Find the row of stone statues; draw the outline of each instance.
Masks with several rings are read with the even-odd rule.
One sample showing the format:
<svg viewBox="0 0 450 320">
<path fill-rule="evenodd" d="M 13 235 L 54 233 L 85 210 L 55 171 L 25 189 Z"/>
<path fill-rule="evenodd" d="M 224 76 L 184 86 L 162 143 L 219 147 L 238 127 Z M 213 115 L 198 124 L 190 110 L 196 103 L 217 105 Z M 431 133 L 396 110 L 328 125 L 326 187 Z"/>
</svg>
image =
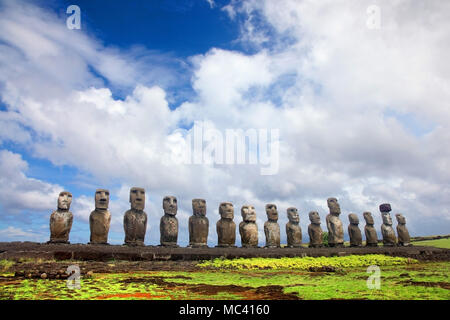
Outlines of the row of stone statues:
<svg viewBox="0 0 450 320">
<path fill-rule="evenodd" d="M 145 206 L 145 189 L 134 187 L 130 191 L 130 197 L 131 209 L 125 212 L 123 224 L 125 233 L 125 244 L 132 246 L 143 246 L 147 227 L 147 215 L 144 210 Z M 108 210 L 109 202 L 109 191 L 104 189 L 97 189 L 95 193 L 95 210 L 91 212 L 89 220 L 90 226 L 90 244 L 107 244 L 111 215 Z M 69 210 L 72 199 L 71 192 L 64 191 L 59 194 L 58 201 L 58 209 L 51 214 L 50 221 L 50 243 L 68 243 L 73 217 Z M 206 247 L 209 229 L 209 222 L 206 216 L 206 201 L 202 199 L 192 199 L 193 214 L 189 219 L 189 247 Z M 160 242 L 162 246 L 177 247 L 178 231 L 178 221 L 176 217 L 178 207 L 176 196 L 166 196 L 163 200 L 164 215 L 160 222 Z M 234 221 L 234 208 L 231 202 L 222 202 L 219 207 L 220 219 L 216 225 L 218 240 L 218 247 L 235 247 L 236 237 L 236 225 Z M 329 198 L 327 202 L 329 210 L 326 220 L 328 232 L 328 246 L 333 247 L 344 247 L 344 235 L 342 222 L 339 217 L 341 213 L 340 206 L 336 198 Z M 258 231 L 255 208 L 251 205 L 245 205 L 240 209 L 243 220 L 239 225 L 242 247 L 258 247 Z M 280 227 L 278 223 L 278 212 L 275 204 L 266 204 L 267 221 L 263 224 L 266 241 L 266 247 L 280 247 Z M 302 241 L 302 235 L 297 208 L 291 207 L 286 210 L 289 221 L 286 225 L 287 247 L 301 247 Z M 381 228 L 384 246 L 396 246 L 397 242 L 390 214 L 391 208 L 390 204 L 381 204 L 380 209 L 383 220 Z M 308 214 L 311 223 L 308 227 L 308 233 L 310 240 L 309 247 L 321 247 L 323 243 L 323 233 L 319 213 L 314 210 Z M 351 213 L 349 219 L 348 233 L 350 238 L 350 246 L 357 247 L 362 245 L 362 236 L 359 227 L 359 220 L 357 214 Z M 371 212 L 364 212 L 366 246 L 378 246 L 378 240 Z M 410 237 L 406 225 L 405 216 L 396 213 L 397 222 L 398 245 L 405 246 L 410 246 Z"/>
</svg>

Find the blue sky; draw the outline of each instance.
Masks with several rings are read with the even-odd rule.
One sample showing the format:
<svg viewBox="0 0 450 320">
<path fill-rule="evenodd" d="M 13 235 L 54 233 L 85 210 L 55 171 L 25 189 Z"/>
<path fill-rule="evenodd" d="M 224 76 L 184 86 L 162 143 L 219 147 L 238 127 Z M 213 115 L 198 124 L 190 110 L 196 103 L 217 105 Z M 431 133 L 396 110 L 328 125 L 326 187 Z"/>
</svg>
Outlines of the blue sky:
<svg viewBox="0 0 450 320">
<path fill-rule="evenodd" d="M 450 155 L 447 146 L 450 139 L 448 103 L 450 71 L 446 63 L 450 25 L 444 13 L 450 8 L 446 1 L 436 1 L 419 8 L 410 0 L 396 2 L 380 1 L 381 28 L 375 31 L 367 27 L 367 8 L 372 1 L 325 1 L 320 4 L 310 0 L 258 1 L 215 0 L 169 1 L 15 1 L 1 0 L 0 9 L 0 241 L 48 241 L 48 220 L 61 190 L 69 190 L 75 195 L 71 210 L 75 218 L 71 236 L 71 242 L 87 243 L 89 238 L 88 216 L 94 208 L 94 190 L 101 187 L 110 189 L 112 222 L 109 242 L 119 244 L 123 241 L 122 217 L 129 207 L 128 193 L 131 186 L 146 187 L 149 224 L 146 244 L 158 244 L 162 197 L 173 194 L 179 198 L 180 244 L 187 245 L 187 221 L 191 212 L 191 198 L 207 199 L 210 228 L 209 245 L 217 243 L 215 227 L 220 201 L 232 201 L 235 206 L 235 222 L 241 222 L 240 207 L 247 203 L 255 205 L 258 216 L 260 244 L 264 244 L 265 203 L 278 204 L 283 242 L 287 207 L 295 206 L 299 209 L 305 242 L 309 211 L 319 210 L 325 230 L 326 198 L 338 197 L 342 208 L 342 220 L 346 226 L 349 212 L 358 213 L 363 228 L 362 212 L 372 211 L 377 225 L 381 224 L 378 208 L 379 203 L 390 202 L 395 211 L 405 214 L 412 235 L 450 233 Z M 271 175 L 261 175 L 261 148 L 257 164 L 191 164 L 172 161 L 187 142 L 196 121 L 222 137 L 227 130 L 279 130 L 279 141 L 268 141 L 278 169 Z M 68 30 L 66 8 L 74 3 L 81 8 L 81 30 Z"/>
</svg>

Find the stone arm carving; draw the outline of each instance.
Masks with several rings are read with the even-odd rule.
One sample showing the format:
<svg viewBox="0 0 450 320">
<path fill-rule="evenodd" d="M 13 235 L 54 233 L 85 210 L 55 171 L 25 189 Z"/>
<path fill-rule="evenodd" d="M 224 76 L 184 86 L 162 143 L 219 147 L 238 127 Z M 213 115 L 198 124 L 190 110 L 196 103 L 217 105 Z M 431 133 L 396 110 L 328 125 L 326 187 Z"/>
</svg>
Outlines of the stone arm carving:
<svg viewBox="0 0 450 320">
<path fill-rule="evenodd" d="M 69 213 L 68 228 L 68 230 L 71 230 L 73 221 L 73 214 L 71 213 Z"/>
<path fill-rule="evenodd" d="M 313 239 L 312 231 L 312 227 L 310 224 L 308 227 L 308 235 L 311 242 L 312 237 Z"/>
<path fill-rule="evenodd" d="M 328 240 L 330 243 L 330 239 L 332 243 L 334 240 L 333 234 L 334 236 L 335 232 L 335 229 L 334 231 L 333 225 L 330 221 L 330 215 L 327 215 L 326 220 L 327 227 L 328 233 Z"/>
</svg>

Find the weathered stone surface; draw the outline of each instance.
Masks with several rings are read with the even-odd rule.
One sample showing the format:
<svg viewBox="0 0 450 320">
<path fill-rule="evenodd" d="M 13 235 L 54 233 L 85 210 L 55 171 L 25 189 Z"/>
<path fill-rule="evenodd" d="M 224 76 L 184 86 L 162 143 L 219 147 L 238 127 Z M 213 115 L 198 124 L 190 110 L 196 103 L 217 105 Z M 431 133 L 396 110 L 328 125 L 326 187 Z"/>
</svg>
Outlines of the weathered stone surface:
<svg viewBox="0 0 450 320">
<path fill-rule="evenodd" d="M 311 211 L 310 213 L 309 211 L 309 218 L 311 223 L 308 227 L 308 233 L 310 240 L 309 247 L 315 248 L 322 247 L 323 245 L 323 232 L 320 226 L 321 223 L 319 214 L 315 211 Z"/>
<path fill-rule="evenodd" d="M 344 247 L 344 237 L 343 226 L 342 222 L 339 218 L 341 211 L 339 204 L 336 198 L 328 198 L 327 201 L 328 207 L 330 211 L 326 218 L 327 227 L 328 231 L 328 243 L 330 247 Z"/>
<path fill-rule="evenodd" d="M 258 230 L 256 222 L 256 212 L 254 206 L 250 205 L 244 205 L 241 209 L 241 213 L 243 220 L 240 224 L 239 229 L 241 240 L 242 247 L 258 247 Z"/>
<path fill-rule="evenodd" d="M 410 238 L 409 232 L 406 226 L 406 221 L 405 217 L 401 214 L 400 215 L 399 213 L 395 215 L 398 223 L 397 228 L 396 226 L 398 237 L 398 245 L 403 246 L 412 246 Z"/>
<path fill-rule="evenodd" d="M 394 230 L 392 226 L 392 219 L 390 215 L 391 208 L 390 204 L 383 204 L 381 205 L 380 206 L 380 210 L 382 215 L 383 223 L 381 227 L 382 236 L 383 238 L 383 242 L 384 246 L 395 246 L 396 244 L 396 238 Z"/>
<path fill-rule="evenodd" d="M 108 235 L 110 226 L 111 216 L 110 212 L 108 211 L 109 201 L 109 191 L 105 189 L 97 189 L 95 195 L 95 210 L 91 212 L 89 221 L 90 223 L 90 244 L 108 244 Z"/>
<path fill-rule="evenodd" d="M 130 189 L 130 197 L 131 209 L 125 212 L 123 223 L 125 234 L 125 244 L 132 246 L 144 246 L 144 243 L 147 226 L 147 215 L 144 211 L 145 205 L 145 190 L 142 188 L 134 187 Z"/>
<path fill-rule="evenodd" d="M 362 237 L 361 232 L 358 225 L 359 225 L 359 219 L 357 215 L 353 213 L 352 213 L 348 215 L 350 224 L 348 227 L 348 232 L 350 239 L 350 246 L 353 247 L 361 247 L 362 245 Z"/>
<path fill-rule="evenodd" d="M 49 243 L 69 243 L 69 235 L 71 230 L 73 219 L 73 214 L 69 211 L 72 200 L 72 195 L 69 191 L 64 191 L 59 194 L 57 205 L 57 210 L 52 213 L 50 217 L 50 239 Z"/>
<path fill-rule="evenodd" d="M 280 247 L 280 228 L 278 222 L 278 215 L 277 208 L 275 204 L 267 204 L 265 208 L 268 220 L 264 225 L 264 229 L 266 240 L 266 247 L 271 248 Z"/>
<path fill-rule="evenodd" d="M 206 215 L 206 201 L 203 199 L 193 199 L 192 202 L 193 211 L 193 215 L 189 219 L 189 247 L 206 247 L 209 229 L 209 221 Z"/>
<path fill-rule="evenodd" d="M 364 211 L 363 216 L 366 222 L 365 229 L 364 228 L 366 240 L 366 246 L 370 246 L 374 247 L 378 246 L 378 239 L 375 227 L 374 226 L 374 220 L 372 216 L 371 212 L 365 212 Z"/>
<path fill-rule="evenodd" d="M 299 224 L 300 221 L 297 208 L 293 207 L 291 207 L 287 209 L 288 223 L 286 224 L 287 244 L 288 247 L 301 247 L 302 239 L 302 232 L 301 228 Z"/>
<path fill-rule="evenodd" d="M 163 204 L 164 216 L 161 217 L 160 224 L 160 241 L 162 246 L 177 247 L 178 231 L 178 219 L 176 218 L 177 210 L 177 201 L 176 197 L 172 196 L 166 196 L 163 200 Z"/>
<path fill-rule="evenodd" d="M 218 247 L 235 247 L 236 235 L 236 225 L 234 221 L 233 222 L 234 216 L 234 208 L 232 202 L 222 202 L 219 207 L 219 212 L 221 219 L 217 222 L 216 227 L 218 238 Z"/>
</svg>

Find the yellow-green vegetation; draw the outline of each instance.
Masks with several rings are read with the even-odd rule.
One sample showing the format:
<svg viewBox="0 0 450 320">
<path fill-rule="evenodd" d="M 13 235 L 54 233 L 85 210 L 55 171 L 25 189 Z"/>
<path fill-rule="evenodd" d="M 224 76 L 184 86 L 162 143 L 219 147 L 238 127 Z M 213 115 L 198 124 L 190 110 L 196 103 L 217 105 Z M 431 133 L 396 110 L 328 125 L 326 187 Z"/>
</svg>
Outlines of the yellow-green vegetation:
<svg viewBox="0 0 450 320">
<path fill-rule="evenodd" d="M 15 262 L 10 260 L 2 259 L 4 260 L 0 260 L 0 272 L 5 272 L 13 265 L 14 265 Z"/>
<path fill-rule="evenodd" d="M 305 257 L 283 258 L 251 258 L 227 259 L 215 259 L 212 261 L 206 261 L 199 264 L 198 266 L 202 267 L 230 269 L 245 270 L 267 269 L 280 270 L 286 269 L 305 270 L 312 268 L 328 267 L 339 268 L 343 268 L 366 267 L 372 265 L 384 266 L 389 265 L 399 265 L 411 263 L 417 263 L 417 260 L 407 258 L 386 256 L 384 255 L 375 254 L 371 255 L 354 255 L 338 257 Z"/>
<path fill-rule="evenodd" d="M 442 248 L 450 249 L 450 238 L 448 238 L 446 239 L 429 240 L 412 242 L 414 245 L 421 246 L 431 246 L 435 247 Z"/>
<path fill-rule="evenodd" d="M 82 277 L 80 281 L 80 289 L 72 289 L 67 286 L 66 280 L 46 279 L 30 279 L 14 278 L 12 274 L 0 276 L 0 299 L 25 299 L 29 300 L 44 299 L 224 299 L 338 299 L 434 299 L 450 300 L 450 285 L 448 277 L 450 269 L 450 262 L 436 262 L 428 263 L 391 259 L 385 260 L 371 256 L 360 266 L 350 266 L 349 257 L 330 258 L 325 262 L 328 264 L 335 259 L 347 261 L 339 266 L 343 269 L 339 272 L 309 272 L 302 268 L 268 269 L 263 270 L 233 269 L 209 269 L 201 268 L 197 271 L 165 271 L 94 274 L 91 278 Z M 377 262 L 380 267 L 380 289 L 368 289 L 367 280 L 373 273 L 368 273 L 366 265 Z M 321 258 L 314 258 L 318 261 L 325 261 Z"/>
</svg>

